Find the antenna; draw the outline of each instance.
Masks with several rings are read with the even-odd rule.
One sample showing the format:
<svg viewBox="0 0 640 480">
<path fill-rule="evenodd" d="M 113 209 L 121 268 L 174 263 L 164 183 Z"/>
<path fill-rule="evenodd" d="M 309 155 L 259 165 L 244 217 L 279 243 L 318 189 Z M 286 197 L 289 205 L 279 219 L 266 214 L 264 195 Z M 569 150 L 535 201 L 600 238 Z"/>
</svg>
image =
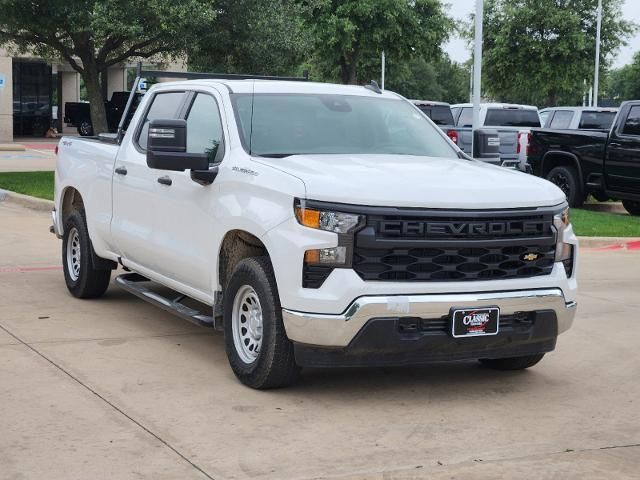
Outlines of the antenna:
<svg viewBox="0 0 640 480">
<path fill-rule="evenodd" d="M 378 84 L 375 80 L 371 80 L 371 83 L 367 85 L 365 85 L 365 89 L 366 88 L 373 91 L 378 94 L 382 94 L 382 90 L 380 88 Z"/>
</svg>

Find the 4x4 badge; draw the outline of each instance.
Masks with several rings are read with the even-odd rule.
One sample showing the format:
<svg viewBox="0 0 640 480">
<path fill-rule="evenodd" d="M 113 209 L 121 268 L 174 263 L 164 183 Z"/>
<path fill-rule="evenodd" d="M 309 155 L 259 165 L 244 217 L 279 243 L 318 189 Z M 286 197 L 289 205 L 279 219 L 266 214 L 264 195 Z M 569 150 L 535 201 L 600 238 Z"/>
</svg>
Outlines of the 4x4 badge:
<svg viewBox="0 0 640 480">
<path fill-rule="evenodd" d="M 521 256 L 521 259 L 525 261 L 529 261 L 529 262 L 537 260 L 539 258 L 539 254 L 537 253 L 526 253 Z"/>
</svg>

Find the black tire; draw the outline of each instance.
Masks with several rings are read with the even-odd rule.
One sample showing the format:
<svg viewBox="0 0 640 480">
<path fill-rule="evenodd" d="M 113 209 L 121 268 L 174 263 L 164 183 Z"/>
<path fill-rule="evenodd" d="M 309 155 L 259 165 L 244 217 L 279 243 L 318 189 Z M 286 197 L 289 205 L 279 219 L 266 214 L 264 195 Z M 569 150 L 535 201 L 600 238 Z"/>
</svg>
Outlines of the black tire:
<svg viewBox="0 0 640 480">
<path fill-rule="evenodd" d="M 254 257 L 245 259 L 239 262 L 231 275 L 224 292 L 224 334 L 226 350 L 229 362 L 234 373 L 241 382 L 250 387 L 257 389 L 268 389 L 288 386 L 296 381 L 299 375 L 300 369 L 295 362 L 293 345 L 286 335 L 283 323 L 280 302 L 273 270 L 268 257 Z M 261 344 L 256 358 L 252 361 L 243 360 L 242 355 L 234 339 L 233 314 L 236 303 L 236 298 L 241 296 L 246 287 L 250 287 L 257 296 L 261 312 L 262 324 Z"/>
<path fill-rule="evenodd" d="M 604 192 L 601 191 L 591 192 L 592 197 L 599 202 L 605 202 L 611 200 L 611 198 Z"/>
<path fill-rule="evenodd" d="M 583 205 L 585 198 L 582 186 L 580 183 L 578 172 L 574 167 L 568 166 L 557 166 L 548 173 L 546 179 L 558 186 L 565 194 L 570 207 L 578 208 Z"/>
<path fill-rule="evenodd" d="M 623 200 L 622 203 L 624 207 L 630 215 L 636 216 L 640 216 L 640 201 L 627 200 Z"/>
<path fill-rule="evenodd" d="M 111 269 L 99 269 L 94 267 L 93 260 L 94 253 L 83 213 L 75 209 L 67 218 L 64 225 L 64 232 L 62 246 L 62 258 L 65 281 L 69 291 L 74 297 L 87 299 L 101 297 L 109 287 Z M 75 252 L 80 252 L 78 256 Z"/>
<path fill-rule="evenodd" d="M 492 369 L 505 371 L 514 370 L 521 370 L 529 368 L 535 365 L 541 361 L 546 354 L 542 353 L 538 354 L 524 356 L 496 359 L 480 359 L 479 362 L 484 366 Z"/>
<path fill-rule="evenodd" d="M 92 136 L 93 134 L 93 129 L 92 125 L 90 121 L 85 120 L 81 122 L 77 129 L 79 134 L 82 136 Z"/>
</svg>

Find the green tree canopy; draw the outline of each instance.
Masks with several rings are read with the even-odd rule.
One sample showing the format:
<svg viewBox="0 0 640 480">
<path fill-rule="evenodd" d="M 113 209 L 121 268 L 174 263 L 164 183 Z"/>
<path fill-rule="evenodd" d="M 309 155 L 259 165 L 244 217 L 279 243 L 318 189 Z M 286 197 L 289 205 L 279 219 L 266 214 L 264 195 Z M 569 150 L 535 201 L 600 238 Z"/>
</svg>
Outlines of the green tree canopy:
<svg viewBox="0 0 640 480">
<path fill-rule="evenodd" d="M 363 75 L 373 69 L 380 71 L 380 55 L 383 49 L 388 57 L 398 62 L 417 56 L 434 59 L 439 57 L 441 44 L 447 39 L 454 23 L 447 17 L 439 0 L 308 0 L 303 3 L 307 6 L 306 25 L 311 34 L 314 52 L 312 62 L 315 67 L 314 73 L 318 73 L 322 78 L 333 79 L 339 78 L 343 83 L 355 84 L 365 79 L 375 78 L 370 75 Z"/>
<path fill-rule="evenodd" d="M 590 85 L 593 78 L 595 50 L 597 0 L 485 0 L 483 70 L 483 93 L 498 100 L 548 106 L 564 103 L 581 102 L 585 78 Z M 623 18 L 620 0 L 604 0 L 603 5 L 601 53 L 601 67 L 603 71 L 607 68 L 612 55 L 635 29 L 635 25 Z"/>
<path fill-rule="evenodd" d="M 632 63 L 626 65 L 618 69 L 612 70 L 609 72 L 604 83 L 603 94 L 617 102 L 634 99 L 640 99 L 640 51 L 634 54 Z"/>
<path fill-rule="evenodd" d="M 51 0 L 36 2 L 26 2 L 22 0 L 0 0 L 0 44 L 4 44 L 21 52 L 31 52 L 39 56 L 64 59 L 82 76 L 91 105 L 91 116 L 95 133 L 107 131 L 107 125 L 101 86 L 101 75 L 109 67 L 123 62 L 132 57 L 147 58 L 163 54 L 183 52 L 189 44 L 211 25 L 215 18 L 214 2 L 203 0 L 138 0 L 134 2 L 126 0 Z"/>
<path fill-rule="evenodd" d="M 207 31 L 190 46 L 188 53 L 190 70 L 270 75 L 292 75 L 299 74 L 300 67 L 310 47 L 309 33 L 303 26 L 303 5 L 294 0 L 218 0 L 216 4 L 216 19 Z"/>
</svg>

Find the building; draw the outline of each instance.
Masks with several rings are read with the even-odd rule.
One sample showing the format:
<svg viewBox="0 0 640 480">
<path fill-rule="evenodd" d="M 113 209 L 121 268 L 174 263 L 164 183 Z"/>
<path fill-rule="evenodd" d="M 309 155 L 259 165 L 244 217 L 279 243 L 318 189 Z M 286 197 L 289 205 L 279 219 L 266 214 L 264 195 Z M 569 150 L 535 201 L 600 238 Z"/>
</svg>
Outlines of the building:
<svg viewBox="0 0 640 480">
<path fill-rule="evenodd" d="M 75 102 L 81 99 L 81 77 L 65 62 L 53 63 L 41 58 L 29 56 L 12 56 L 10 52 L 0 47 L 0 142 L 11 142 L 14 138 L 29 136 L 40 137 L 44 135 L 50 126 L 57 128 L 60 133 L 71 133 L 76 131 L 74 127 L 68 127 L 63 123 L 65 102 Z M 108 99 L 114 91 L 123 91 L 128 89 L 127 83 L 130 69 L 134 66 L 133 61 L 130 65 L 120 64 L 108 69 L 105 82 L 103 82 L 104 98 Z M 170 70 L 186 70 L 185 62 L 177 62 L 170 65 Z"/>
</svg>

